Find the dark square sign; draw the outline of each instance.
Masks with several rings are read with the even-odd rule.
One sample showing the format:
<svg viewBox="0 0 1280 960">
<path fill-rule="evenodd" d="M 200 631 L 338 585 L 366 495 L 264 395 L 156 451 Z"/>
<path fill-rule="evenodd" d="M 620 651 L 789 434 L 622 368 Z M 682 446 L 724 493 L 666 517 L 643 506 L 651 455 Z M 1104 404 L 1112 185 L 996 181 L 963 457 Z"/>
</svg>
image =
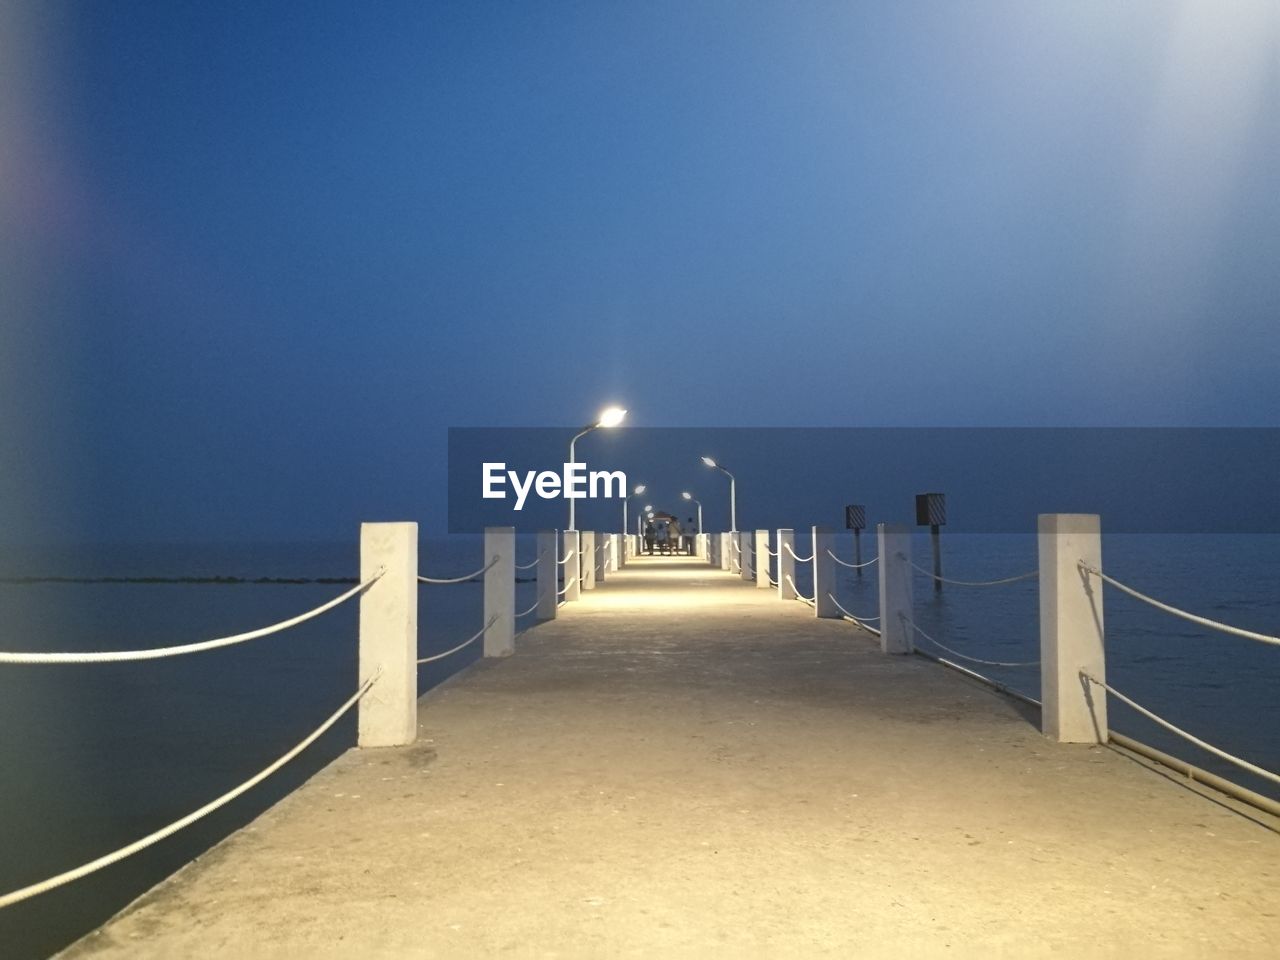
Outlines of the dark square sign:
<svg viewBox="0 0 1280 960">
<path fill-rule="evenodd" d="M 945 495 L 941 493 L 925 493 L 916 495 L 916 524 L 921 525 L 946 525 Z"/>
</svg>

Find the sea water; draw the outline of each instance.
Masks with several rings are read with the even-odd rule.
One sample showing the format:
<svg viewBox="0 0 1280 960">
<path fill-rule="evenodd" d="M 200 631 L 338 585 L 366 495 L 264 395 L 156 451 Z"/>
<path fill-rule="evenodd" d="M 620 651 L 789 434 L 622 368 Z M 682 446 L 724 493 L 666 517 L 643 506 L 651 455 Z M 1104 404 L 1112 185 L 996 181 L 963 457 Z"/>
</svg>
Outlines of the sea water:
<svg viewBox="0 0 1280 960">
<path fill-rule="evenodd" d="M 357 603 L 353 601 L 287 632 L 221 650 L 163 660 L 101 665 L 0 666 L 0 892 L 7 892 L 110 852 L 194 810 L 257 772 L 297 743 L 354 692 L 357 684 Z M 1211 742 L 1272 770 L 1280 770 L 1280 649 L 1196 627 L 1106 588 L 1108 682 L 1142 704 Z M 102 650 L 164 646 L 241 632 L 293 616 L 350 589 L 337 584 L 45 584 L 0 584 L 0 648 L 8 650 Z M 354 712 L 283 770 L 207 819 L 114 866 L 0 912 L 0 957 L 44 957 L 100 924 L 141 893 L 265 810 L 355 743 Z M 1109 574 L 1141 591 L 1216 620 L 1274 635 L 1280 632 L 1280 536 L 1163 536 L 1106 536 L 1102 555 Z M 354 578 L 359 566 L 356 544 L 142 545 L 10 550 L 0 556 L 0 576 Z M 1035 661 L 1038 656 L 1038 599 L 1035 579 L 993 587 L 946 586 L 936 594 L 927 575 L 916 575 L 914 618 L 924 631 L 955 650 L 986 661 Z M 942 537 L 944 577 L 978 581 L 1025 573 L 1037 565 L 1035 536 L 958 535 Z M 421 588 L 419 655 L 441 653 L 472 635 L 482 624 L 483 587 L 476 583 Z M 1275 788 L 1184 743 L 1113 700 L 1110 726 L 1274 797 Z M 420 568 L 431 576 L 458 576 L 483 566 L 483 544 L 478 536 L 424 540 Z M 841 567 L 837 596 L 856 616 L 878 616 L 875 565 L 861 576 Z M 1039 669 L 966 665 L 1038 699 Z M 420 671 L 422 691 L 472 663 L 481 653 L 478 643 Z M 922 535 L 912 548 L 921 567 L 930 567 L 930 539 Z M 811 567 L 797 563 L 797 588 L 812 595 Z M 533 583 L 517 585 L 516 610 L 534 602 Z M 533 537 L 519 537 L 517 561 L 535 557 Z M 840 535 L 836 551 L 852 563 L 852 537 Z M 849 625 L 849 643 L 873 642 L 871 636 Z M 863 537 L 863 560 L 875 555 L 874 536 Z M 918 647 L 966 663 L 916 637 Z M 809 553 L 800 535 L 796 552 Z"/>
</svg>

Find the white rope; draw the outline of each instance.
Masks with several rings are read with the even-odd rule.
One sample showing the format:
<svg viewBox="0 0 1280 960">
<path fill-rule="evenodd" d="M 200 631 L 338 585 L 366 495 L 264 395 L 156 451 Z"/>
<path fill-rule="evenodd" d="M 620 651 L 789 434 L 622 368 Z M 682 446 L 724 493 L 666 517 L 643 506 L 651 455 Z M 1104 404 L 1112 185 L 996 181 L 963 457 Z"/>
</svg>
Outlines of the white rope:
<svg viewBox="0 0 1280 960">
<path fill-rule="evenodd" d="M 483 636 L 487 631 L 497 621 L 498 617 L 494 616 L 475 634 L 467 640 L 445 652 L 424 658 L 419 659 L 415 662 L 419 665 L 443 659 L 463 649 Z"/>
<path fill-rule="evenodd" d="M 538 557 L 529 563 L 525 564 L 515 564 L 515 569 L 520 570 L 531 569 L 539 564 L 542 558 Z"/>
<path fill-rule="evenodd" d="M 523 611 L 514 614 L 514 617 L 518 619 L 531 613 L 538 607 L 540 600 L 536 600 L 530 607 Z"/>
<path fill-rule="evenodd" d="M 869 618 L 865 621 L 851 613 L 841 605 L 834 595 L 828 593 L 829 597 L 837 608 L 842 612 L 844 619 L 853 623 L 857 626 L 877 636 L 882 636 L 881 630 L 870 626 L 870 622 L 879 619 L 879 617 Z"/>
<path fill-rule="evenodd" d="M 897 558 L 908 561 L 909 565 L 919 572 L 931 578 L 952 585 L 979 587 L 1001 585 L 1016 582 L 1038 576 L 1039 570 L 1034 570 L 1010 577 L 986 581 L 969 581 L 950 579 L 937 575 L 907 559 L 904 554 L 899 553 Z"/>
<path fill-rule="evenodd" d="M 771 576 L 768 577 L 771 587 L 776 587 L 779 585 L 778 581 Z"/>
<path fill-rule="evenodd" d="M 486 572 L 498 562 L 499 558 L 496 554 L 489 563 L 473 573 L 464 576 L 453 578 L 432 578 L 419 575 L 417 579 L 421 582 L 435 585 L 454 584 L 468 581 Z"/>
<path fill-rule="evenodd" d="M 120 651 L 47 653 L 23 652 L 0 652 L 0 663 L 25 664 L 121 662 L 147 660 L 189 654 L 232 645 L 280 632 L 314 618 L 366 590 L 386 573 L 385 568 L 380 568 L 374 576 L 337 597 L 307 612 L 272 625 L 236 635 L 188 644 L 149 649 Z"/>
<path fill-rule="evenodd" d="M 870 560 L 860 563 L 851 563 L 843 560 L 828 548 L 827 550 L 828 555 L 840 565 L 848 568 L 855 569 L 867 567 L 877 562 L 878 557 L 874 557 Z"/>
<path fill-rule="evenodd" d="M 564 565 L 577 553 L 576 549 L 571 549 L 564 557 L 556 562 L 560 565 Z"/>
<path fill-rule="evenodd" d="M 806 597 L 799 592 L 794 581 L 789 573 L 785 578 L 795 593 L 797 598 L 811 604 L 815 604 L 815 598 Z"/>
<path fill-rule="evenodd" d="M 1040 665 L 1040 660 L 1022 662 L 1003 662 L 980 659 L 960 652 L 946 646 L 935 639 L 923 630 L 909 618 L 904 615 L 900 615 L 901 620 L 910 626 L 925 639 L 941 649 L 953 655 L 972 662 L 989 666 L 1012 667 L 1028 667 Z"/>
<path fill-rule="evenodd" d="M 828 592 L 828 596 L 834 605 L 846 616 L 858 623 L 871 623 L 881 619 L 878 615 L 874 617 L 859 617 L 853 614 L 841 605 L 838 600 L 832 593 Z"/>
<path fill-rule="evenodd" d="M 1079 676 L 1102 688 L 1135 710 L 1163 727 L 1205 750 L 1258 776 L 1276 783 L 1280 783 L 1280 775 L 1271 772 L 1213 746 L 1172 724 L 1120 693 L 1108 684 L 1082 671 Z"/>
<path fill-rule="evenodd" d="M 564 596 L 572 585 L 578 581 L 578 577 L 574 577 L 567 582 L 564 587 L 557 591 L 557 596 Z"/>
<path fill-rule="evenodd" d="M 208 815 L 244 793 L 281 768 L 319 738 L 368 692 L 380 676 L 380 672 L 361 685 L 354 695 L 300 743 L 265 769 L 238 786 L 186 816 L 126 846 L 83 865 L 43 881 L 0 896 L 0 909 L 56 888 L 118 862 L 149 847 Z"/>
<path fill-rule="evenodd" d="M 814 556 L 804 557 L 799 557 L 794 551 L 790 543 L 783 543 L 783 547 L 790 553 L 794 560 L 798 562 L 808 562 L 812 560 Z"/>
<path fill-rule="evenodd" d="M 1077 563 L 1080 569 L 1100 578 L 1120 590 L 1161 610 L 1191 622 L 1226 633 L 1274 645 L 1280 645 L 1280 637 L 1271 636 L 1253 632 L 1198 616 L 1171 606 L 1139 592 L 1117 581 L 1081 560 Z"/>
<path fill-rule="evenodd" d="M 741 552 L 741 547 L 736 538 L 731 538 L 730 542 L 732 549 Z"/>
<path fill-rule="evenodd" d="M 771 550 L 766 547 L 765 552 L 771 557 L 778 557 L 778 550 Z"/>
</svg>

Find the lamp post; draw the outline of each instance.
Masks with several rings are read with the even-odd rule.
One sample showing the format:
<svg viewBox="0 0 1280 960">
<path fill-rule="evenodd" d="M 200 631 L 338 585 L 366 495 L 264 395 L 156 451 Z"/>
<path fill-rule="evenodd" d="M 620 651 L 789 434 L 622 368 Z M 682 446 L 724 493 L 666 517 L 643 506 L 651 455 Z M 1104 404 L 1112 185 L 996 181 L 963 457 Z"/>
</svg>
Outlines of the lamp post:
<svg viewBox="0 0 1280 960">
<path fill-rule="evenodd" d="M 642 495 L 646 489 L 646 485 L 640 484 L 633 489 L 632 494 L 624 497 L 623 508 L 623 513 L 622 530 L 624 534 L 628 531 L 628 502 L 631 495 Z"/>
<path fill-rule="evenodd" d="M 731 533 L 737 533 L 736 520 L 736 480 L 733 474 L 719 464 L 712 458 L 708 456 L 702 456 L 702 461 L 706 466 L 717 469 L 730 478 L 731 514 Z"/>
<path fill-rule="evenodd" d="M 691 493 L 686 491 L 682 493 L 682 497 L 686 500 L 693 501 L 697 506 L 698 514 L 698 523 L 697 532 L 699 535 L 703 533 L 702 520 L 702 507 L 701 502 L 697 498 L 693 497 Z"/>
<path fill-rule="evenodd" d="M 602 427 L 607 428 L 617 426 L 624 418 L 626 414 L 626 409 L 614 406 L 602 411 L 597 421 L 585 427 L 572 438 L 569 445 L 569 464 L 575 464 L 575 445 L 577 440 L 593 430 Z M 569 496 L 569 508 L 568 531 L 572 532 L 576 531 L 575 518 L 575 497 Z"/>
</svg>

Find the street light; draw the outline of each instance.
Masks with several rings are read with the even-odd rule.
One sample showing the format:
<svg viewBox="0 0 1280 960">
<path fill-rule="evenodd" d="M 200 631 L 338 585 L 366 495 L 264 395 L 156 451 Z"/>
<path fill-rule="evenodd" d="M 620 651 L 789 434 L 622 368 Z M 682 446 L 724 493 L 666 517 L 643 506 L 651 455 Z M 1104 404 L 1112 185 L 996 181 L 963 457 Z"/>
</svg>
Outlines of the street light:
<svg viewBox="0 0 1280 960">
<path fill-rule="evenodd" d="M 697 504 L 698 512 L 698 526 L 697 530 L 698 534 L 702 534 L 702 507 L 701 502 L 697 498 L 693 497 L 691 493 L 686 491 L 682 493 L 682 497 Z"/>
<path fill-rule="evenodd" d="M 624 496 L 623 509 L 622 534 L 627 535 L 628 527 L 628 503 L 631 495 L 640 495 L 644 493 L 647 485 L 641 484 L 635 487 L 630 495 Z"/>
<path fill-rule="evenodd" d="M 607 428 L 616 426 L 621 423 L 627 413 L 626 409 L 615 406 L 611 406 L 602 411 L 596 422 L 585 427 L 571 439 L 569 447 L 569 464 L 576 463 L 574 450 L 577 439 L 597 428 Z M 572 532 L 576 531 L 575 518 L 575 497 L 569 496 L 569 514 L 568 531 Z"/>
<path fill-rule="evenodd" d="M 733 474 L 720 465 L 712 458 L 708 456 L 702 456 L 702 461 L 706 466 L 717 469 L 730 478 L 731 512 L 731 533 L 737 533 L 736 520 L 736 480 Z"/>
</svg>

